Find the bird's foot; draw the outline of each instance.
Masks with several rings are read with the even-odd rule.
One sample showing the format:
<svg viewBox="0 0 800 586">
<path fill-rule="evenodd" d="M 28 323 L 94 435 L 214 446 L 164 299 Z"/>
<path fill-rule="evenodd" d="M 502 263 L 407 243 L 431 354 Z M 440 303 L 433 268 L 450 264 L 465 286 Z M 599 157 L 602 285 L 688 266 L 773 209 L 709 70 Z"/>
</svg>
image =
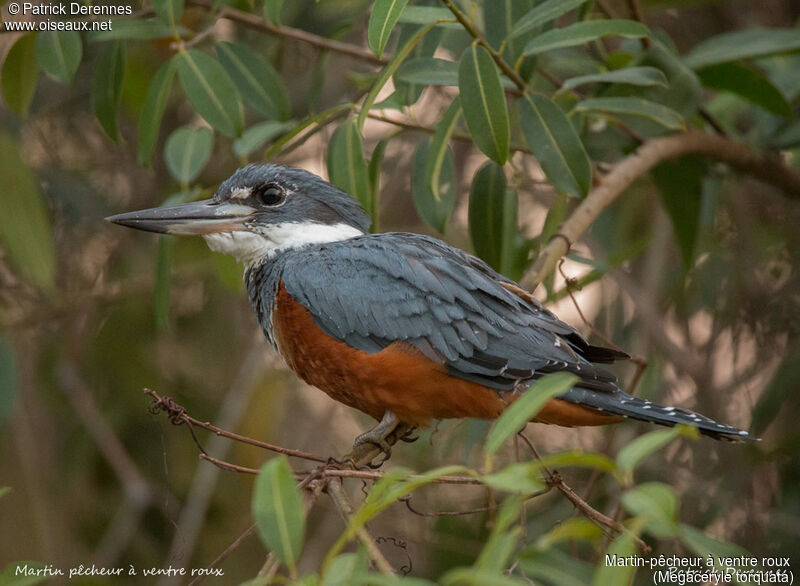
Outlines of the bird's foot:
<svg viewBox="0 0 800 586">
<path fill-rule="evenodd" d="M 357 464 L 362 461 L 374 450 L 371 446 L 375 446 L 381 450 L 377 457 L 383 456 L 378 460 L 372 459 L 365 464 L 371 468 L 378 468 L 384 464 L 391 456 L 391 445 L 386 439 L 393 434 L 400 424 L 398 419 L 395 414 L 390 411 L 386 411 L 381 421 L 373 428 L 355 438 L 352 451 L 343 458 L 343 461 L 350 460 Z"/>
<path fill-rule="evenodd" d="M 399 440 L 408 443 L 412 443 L 417 441 L 420 436 L 416 427 L 409 427 L 399 438 Z"/>
</svg>

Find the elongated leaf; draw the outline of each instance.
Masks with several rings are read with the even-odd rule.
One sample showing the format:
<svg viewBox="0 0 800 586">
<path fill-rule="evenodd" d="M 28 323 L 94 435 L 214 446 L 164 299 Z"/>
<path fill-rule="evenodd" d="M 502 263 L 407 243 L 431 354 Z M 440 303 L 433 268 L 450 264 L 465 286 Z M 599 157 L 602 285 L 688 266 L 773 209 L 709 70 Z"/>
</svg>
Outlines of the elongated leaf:
<svg viewBox="0 0 800 586">
<path fill-rule="evenodd" d="M 353 584 L 359 584 L 364 583 L 358 579 L 359 574 L 366 573 L 369 565 L 369 558 L 366 554 L 365 550 L 361 548 L 358 553 L 346 553 L 340 555 L 333 560 L 325 573 L 323 586 L 349 586 Z"/>
<path fill-rule="evenodd" d="M 427 186 L 437 202 L 442 198 L 440 193 L 442 168 L 449 149 L 449 141 L 461 115 L 460 98 L 456 96 L 442 117 L 432 138 L 429 150 L 429 155 L 425 173 Z"/>
<path fill-rule="evenodd" d="M 565 541 L 578 540 L 594 542 L 604 535 L 603 530 L 590 520 L 584 517 L 572 517 L 561 522 L 546 534 L 536 540 L 536 548 L 541 551 L 549 549 L 554 545 Z"/>
<path fill-rule="evenodd" d="M 153 77 L 148 90 L 140 115 L 138 126 L 138 162 L 144 166 L 149 166 L 151 157 L 157 141 L 162 118 L 171 90 L 176 68 L 176 59 L 170 59 L 161 66 Z"/>
<path fill-rule="evenodd" d="M 216 51 L 220 62 L 228 73 L 240 91 L 244 102 L 253 109 L 265 116 L 281 120 L 287 119 L 291 110 L 283 82 L 279 75 L 270 63 L 260 55 L 245 45 L 237 43 L 221 42 L 216 44 Z"/>
<path fill-rule="evenodd" d="M 456 568 L 449 571 L 441 577 L 439 583 L 444 586 L 529 586 L 530 582 L 522 579 L 509 576 L 501 573 L 484 570 L 480 570 L 473 568 Z"/>
<path fill-rule="evenodd" d="M 569 555 L 556 548 L 545 551 L 531 550 L 525 551 L 520 559 L 520 565 L 527 577 L 538 579 L 550 586 L 586 586 L 589 582 L 594 567 L 585 562 Z"/>
<path fill-rule="evenodd" d="M 283 563 L 294 569 L 300 556 L 302 548 L 305 526 L 304 508 L 301 495 L 286 457 L 282 455 L 263 464 L 255 484 L 252 505 L 253 514 L 260 537 L 272 553 Z"/>
<path fill-rule="evenodd" d="M 621 503 L 630 514 L 646 519 L 646 529 L 656 537 L 664 539 L 677 537 L 680 532 L 677 515 L 678 511 L 678 499 L 671 487 L 659 482 L 649 482 L 637 486 L 624 493 L 621 498 Z"/>
<path fill-rule="evenodd" d="M 722 568 L 718 559 L 726 557 L 735 558 L 743 556 L 747 557 L 751 557 L 749 553 L 743 548 L 735 544 L 718 540 L 707 535 L 698 529 L 687 525 L 681 525 L 682 533 L 681 540 L 689 550 L 704 558 L 710 555 L 715 561 L 715 566 L 719 572 Z"/>
<path fill-rule="evenodd" d="M 240 139 L 235 140 L 233 145 L 235 154 L 240 157 L 245 157 L 263 146 L 293 126 L 292 122 L 265 121 L 254 125 L 244 131 Z"/>
<path fill-rule="evenodd" d="M 220 63 L 199 50 L 193 49 L 179 53 L 176 57 L 178 74 L 187 97 L 197 112 L 214 128 L 223 134 L 230 136 L 239 136 L 243 127 L 241 105 L 237 89 Z"/>
<path fill-rule="evenodd" d="M 591 583 L 594 586 L 625 585 L 631 585 L 636 571 L 636 566 L 633 564 L 604 564 L 598 564 Z M 606 555 L 613 558 L 630 559 L 636 554 L 636 545 L 634 541 L 634 536 L 627 532 L 624 532 L 616 537 L 607 550 Z"/>
<path fill-rule="evenodd" d="M 444 233 L 447 222 L 452 212 L 455 201 L 455 168 L 451 151 L 447 147 L 439 176 L 439 197 L 437 198 L 432 192 L 427 181 L 427 171 L 429 159 L 432 155 L 430 141 L 425 141 L 418 146 L 414 156 L 411 179 L 413 200 L 420 217 L 429 225 L 439 232 Z"/>
<path fill-rule="evenodd" d="M 701 196 L 703 180 L 708 170 L 707 163 L 696 157 L 686 156 L 674 161 L 666 161 L 651 171 L 665 208 L 670 217 L 685 269 L 688 270 L 693 264 L 702 204 Z"/>
<path fill-rule="evenodd" d="M 424 38 L 426 34 L 432 30 L 436 23 L 434 21 L 418 31 L 400 48 L 392 59 L 382 70 L 363 102 L 357 121 L 357 127 L 360 133 L 362 131 L 368 114 L 381 90 L 411 52 L 419 41 Z"/>
<path fill-rule="evenodd" d="M 473 44 L 463 52 L 459 65 L 459 92 L 465 120 L 477 147 L 498 164 L 504 165 L 508 157 L 509 147 L 509 120 L 504 90 L 501 84 L 498 70 L 488 51 L 479 45 Z"/>
<path fill-rule="evenodd" d="M 402 64 L 395 75 L 394 79 L 410 83 L 428 85 L 458 86 L 458 63 L 442 59 L 430 57 L 422 57 L 409 60 Z"/>
<path fill-rule="evenodd" d="M 530 421 L 536 416 L 550 399 L 565 392 L 571 388 L 578 379 L 575 375 L 561 372 L 547 375 L 537 381 L 504 411 L 495 423 L 489 433 L 486 443 L 486 451 L 490 454 L 495 453 L 509 437 L 517 433 Z"/>
<path fill-rule="evenodd" d="M 397 109 L 401 109 L 405 105 L 413 105 L 418 101 L 428 84 L 403 81 L 398 76 L 399 72 L 409 63 L 421 59 L 431 59 L 439 46 L 444 31 L 439 28 L 434 28 L 418 43 L 414 47 L 393 77 L 395 92 L 382 103 L 389 105 L 393 99 L 397 102 Z M 421 27 L 414 25 L 402 25 L 398 40 L 398 46 L 402 47 L 412 37 L 416 34 Z"/>
<path fill-rule="evenodd" d="M 647 67 L 633 67 L 600 73 L 578 76 L 565 80 L 561 89 L 567 90 L 575 88 L 588 83 L 621 83 L 639 86 L 667 86 L 667 80 L 664 74 L 658 68 L 645 66 Z"/>
<path fill-rule="evenodd" d="M 544 172 L 556 188 L 572 196 L 581 198 L 587 194 L 591 184 L 591 164 L 583 145 L 574 128 L 561 110 L 551 101 L 541 96 L 533 95 L 520 100 L 520 119 L 525 139 L 539 162 Z"/>
<path fill-rule="evenodd" d="M 38 33 L 36 37 L 36 56 L 42 70 L 66 85 L 70 84 L 82 57 L 82 44 L 80 34 L 76 31 L 50 31 Z"/>
<path fill-rule="evenodd" d="M 207 127 L 192 128 L 184 126 L 174 131 L 167 140 L 165 148 L 165 160 L 167 167 L 174 179 L 184 185 L 188 185 L 196 178 L 207 162 L 210 156 L 213 144 L 213 133 Z"/>
<path fill-rule="evenodd" d="M 51 225 L 48 213 L 38 187 L 38 183 L 33 173 L 22 159 L 18 142 L 5 132 L 0 131 L 0 183 L 3 187 L 0 192 L 0 239 L 9 259 L 19 274 L 47 292 L 53 291 L 56 268 L 55 259 L 55 250 Z"/>
<path fill-rule="evenodd" d="M 534 0 L 503 0 L 502 5 L 495 2 L 483 2 L 483 10 L 484 26 L 486 39 L 493 48 L 499 51 L 508 62 L 515 63 L 521 54 L 525 44 L 535 32 L 533 30 L 522 36 L 509 37 L 511 30 L 534 6 Z"/>
<path fill-rule="evenodd" d="M 368 169 L 368 174 L 371 197 L 371 207 L 372 211 L 371 220 L 371 231 L 375 232 L 379 231 L 379 206 L 381 186 L 380 182 L 381 170 L 382 165 L 389 139 L 388 137 L 382 139 L 376 144 L 369 162 Z"/>
<path fill-rule="evenodd" d="M 505 175 L 502 168 L 494 162 L 488 162 L 476 173 L 472 183 L 469 204 L 469 227 L 472 244 L 477 255 L 502 274 L 511 274 L 515 255 L 515 245 L 517 234 L 517 221 L 518 203 L 516 191 L 507 188 Z"/>
<path fill-rule="evenodd" d="M 93 109 L 98 120 L 109 137 L 116 142 L 118 137 L 117 113 L 120 101 L 126 66 L 125 47 L 122 41 L 114 41 L 108 49 L 101 52 L 96 62 L 92 93 Z"/>
<path fill-rule="evenodd" d="M 673 428 L 653 431 L 646 434 L 635 439 L 623 447 L 619 452 L 617 456 L 617 463 L 621 471 L 626 475 L 630 476 L 637 465 L 644 459 L 660 449 L 681 435 L 680 428 L 675 427 Z"/>
<path fill-rule="evenodd" d="M 640 98 L 630 97 L 616 97 L 612 98 L 590 98 L 576 104 L 574 110 L 578 112 L 596 111 L 617 114 L 622 114 L 642 117 L 653 121 L 671 130 L 682 130 L 685 126 L 685 122 L 679 113 L 666 106 Z"/>
<path fill-rule="evenodd" d="M 644 90 L 639 97 L 665 105 L 680 113 L 687 120 L 696 114 L 703 96 L 703 88 L 695 72 L 667 47 L 656 39 L 651 39 L 651 46 L 647 51 L 645 59 L 642 65 L 651 65 L 663 71 L 668 81 L 668 87 L 651 87 Z"/>
<path fill-rule="evenodd" d="M 283 6 L 284 0 L 264 0 L 263 11 L 264 17 L 269 21 L 276 25 L 280 26 L 281 22 L 281 13 Z"/>
<path fill-rule="evenodd" d="M 368 215 L 372 215 L 372 200 L 367 165 L 365 161 L 360 137 L 354 121 L 349 120 L 336 129 L 328 145 L 327 160 L 328 175 L 332 183 L 344 191 L 356 197 Z"/>
<path fill-rule="evenodd" d="M 538 54 L 555 49 L 579 45 L 607 36 L 619 36 L 629 38 L 637 38 L 646 37 L 650 34 L 647 27 L 638 22 L 627 20 L 596 20 L 576 23 L 563 28 L 549 30 L 531 40 L 525 47 L 524 54 L 529 55 Z"/>
<path fill-rule="evenodd" d="M 17 361 L 11 341 L 4 335 L 0 335 L 0 430 L 3 429 L 5 423 L 11 415 L 16 404 L 18 379 Z"/>
<path fill-rule="evenodd" d="M 152 5 L 155 12 L 159 19 L 167 25 L 174 28 L 179 22 L 184 9 L 184 0 L 152 0 Z"/>
<path fill-rule="evenodd" d="M 532 9 L 516 22 L 508 36 L 508 40 L 516 38 L 529 32 L 534 30 L 538 27 L 554 20 L 560 16 L 584 4 L 587 0 L 547 0 Z"/>
<path fill-rule="evenodd" d="M 22 37 L 12 46 L 3 64 L 1 77 L 3 97 L 7 105 L 22 119 L 27 117 L 28 110 L 34 95 L 39 73 L 39 67 L 36 59 L 35 36 L 30 34 Z"/>
<path fill-rule="evenodd" d="M 456 21 L 454 16 L 450 10 L 444 7 L 426 6 L 406 6 L 400 17 L 399 22 L 408 24 L 427 25 L 435 21 L 452 21 L 450 22 L 440 22 L 436 25 L 443 28 L 450 28 L 462 30 L 462 26 Z"/>
<path fill-rule="evenodd" d="M 89 42 L 101 42 L 120 39 L 147 40 L 169 38 L 173 36 L 172 28 L 158 19 L 155 18 L 151 19 L 123 19 L 113 20 L 110 29 L 105 31 L 93 31 L 89 33 L 88 38 Z M 188 35 L 188 31 L 180 24 L 176 30 L 182 37 Z"/>
<path fill-rule="evenodd" d="M 787 118 L 792 118 L 794 114 L 791 106 L 779 89 L 758 71 L 737 63 L 725 63 L 704 68 L 698 71 L 698 75 L 704 86 L 712 89 L 731 92 L 779 116 Z"/>
<path fill-rule="evenodd" d="M 375 0 L 373 6 L 368 25 L 368 38 L 369 46 L 378 57 L 382 57 L 386 45 L 388 41 L 389 37 L 407 4 L 408 0 Z"/>
<path fill-rule="evenodd" d="M 523 462 L 510 465 L 493 474 L 481 477 L 481 481 L 492 488 L 509 492 L 529 495 L 542 490 L 546 487 L 545 486 L 541 476 L 541 467 L 535 462 Z"/>
<path fill-rule="evenodd" d="M 800 49 L 800 29 L 784 28 L 753 28 L 744 30 L 727 33 L 718 35 L 698 44 L 684 59 L 688 66 L 697 69 L 721 63 L 766 56 Z"/>
<path fill-rule="evenodd" d="M 496 515 L 489 537 L 473 567 L 477 570 L 491 572 L 502 576 L 512 554 L 517 546 L 517 540 L 521 532 L 519 525 L 520 513 L 524 499 L 520 494 L 515 496 L 505 499 Z"/>
</svg>

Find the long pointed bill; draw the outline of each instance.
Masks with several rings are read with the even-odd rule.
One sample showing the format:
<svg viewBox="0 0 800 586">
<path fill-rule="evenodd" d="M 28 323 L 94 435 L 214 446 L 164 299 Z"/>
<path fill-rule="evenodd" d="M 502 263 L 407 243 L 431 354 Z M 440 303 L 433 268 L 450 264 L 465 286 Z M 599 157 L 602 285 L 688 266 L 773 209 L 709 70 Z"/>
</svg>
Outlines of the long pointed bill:
<svg viewBox="0 0 800 586">
<path fill-rule="evenodd" d="M 189 203 L 142 210 L 111 216 L 105 219 L 113 223 L 145 231 L 181 235 L 198 235 L 245 230 L 244 222 L 256 212 L 250 207 L 233 203 L 216 203 L 211 199 Z"/>
</svg>

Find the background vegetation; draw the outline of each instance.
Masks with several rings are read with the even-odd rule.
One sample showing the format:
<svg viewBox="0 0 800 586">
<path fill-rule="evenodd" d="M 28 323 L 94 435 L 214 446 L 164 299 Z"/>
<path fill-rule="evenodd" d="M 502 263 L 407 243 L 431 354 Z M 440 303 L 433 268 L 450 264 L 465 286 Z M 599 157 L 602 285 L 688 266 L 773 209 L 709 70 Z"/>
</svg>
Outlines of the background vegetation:
<svg viewBox="0 0 800 586">
<path fill-rule="evenodd" d="M 756 556 L 798 556 L 800 412 L 799 164 L 800 8 L 792 1 L 508 0 L 504 2 L 364 0 L 152 0 L 104 32 L 0 34 L 3 105 L 0 109 L 0 466 L 0 583 L 36 583 L 12 577 L 19 559 L 65 570 L 83 565 L 125 569 L 124 578 L 86 578 L 90 583 L 155 583 L 142 572 L 154 568 L 216 568 L 225 574 L 207 583 L 282 580 L 336 583 L 609 584 L 652 583 L 652 570 L 605 567 L 605 553 L 682 556 L 750 552 Z M 238 473 L 202 461 L 189 433 L 148 410 L 147 386 L 178 401 L 196 420 L 323 457 L 341 455 L 370 421 L 298 382 L 266 348 L 244 295 L 240 269 L 231 258 L 211 254 L 199 238 L 175 241 L 109 226 L 101 220 L 112 213 L 203 197 L 242 163 L 267 160 L 298 166 L 327 176 L 361 200 L 377 229 L 429 232 L 475 253 L 534 291 L 565 319 L 602 341 L 607 337 L 637 358 L 617 371 L 630 390 L 651 400 L 692 408 L 762 436 L 759 444 L 727 444 L 629 422 L 610 430 L 529 426 L 526 439 L 513 434 L 538 401 L 529 400 L 502 422 L 446 422 L 395 449 L 390 464 L 355 478 L 313 470 L 318 463 L 281 457 L 193 428 L 209 457 L 237 464 Z M 555 377 L 528 396 L 540 398 L 570 382 Z M 159 577 L 160 583 L 187 583 L 191 577 Z M 248 474 L 268 460 L 258 481 Z"/>
</svg>

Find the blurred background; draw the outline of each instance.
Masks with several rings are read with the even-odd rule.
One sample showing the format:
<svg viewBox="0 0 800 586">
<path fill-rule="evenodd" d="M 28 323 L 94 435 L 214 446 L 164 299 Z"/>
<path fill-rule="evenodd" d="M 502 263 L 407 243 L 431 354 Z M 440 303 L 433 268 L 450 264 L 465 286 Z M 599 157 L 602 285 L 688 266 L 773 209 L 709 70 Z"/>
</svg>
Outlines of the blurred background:
<svg viewBox="0 0 800 586">
<path fill-rule="evenodd" d="M 105 216 L 209 194 L 242 163 L 263 159 L 264 147 L 288 126 L 281 127 L 252 151 L 217 133 L 207 161 L 190 181 L 176 181 L 162 155 L 172 129 L 201 122 L 182 94 L 174 89 L 167 97 L 154 154 L 142 165 L 137 126 L 155 70 L 174 52 L 168 38 L 130 43 L 119 96 L 117 141 L 97 122 L 94 71 L 105 45 L 85 42 L 81 62 L 69 85 L 42 74 L 25 117 L 0 104 L 0 198 L 3 229 L 0 244 L 0 486 L 11 488 L 0 499 L 0 568 L 15 560 L 35 560 L 66 568 L 80 563 L 122 567 L 207 566 L 250 525 L 251 476 L 221 471 L 200 459 L 188 431 L 149 411 L 145 386 L 175 399 L 195 417 L 251 437 L 325 455 L 340 456 L 372 421 L 300 382 L 265 343 L 244 292 L 240 266 L 231 258 L 210 252 L 200 239 L 169 240 L 104 223 Z M 662 403 L 690 408 L 763 437 L 763 442 L 744 445 L 701 440 L 675 443 L 637 472 L 637 480 L 665 481 L 679 493 L 681 520 L 759 555 L 798 557 L 800 540 L 800 207 L 797 196 L 698 159 L 665 164 L 641 179 L 599 217 L 554 279 L 535 292 L 563 319 L 599 343 L 565 291 L 564 275 L 584 284 L 573 296 L 589 323 L 623 349 L 648 362 L 636 394 Z M 469 183 L 486 159 L 469 142 L 453 141 L 454 207 L 441 235 L 420 218 L 410 194 L 414 151 L 430 133 L 369 120 L 365 128 L 365 151 L 391 134 L 380 171 L 379 230 L 432 233 L 463 249 L 474 250 L 469 228 Z M 238 40 L 268 57 L 287 87 L 289 124 L 364 94 L 374 77 L 374 64 L 220 20 L 211 33 L 219 40 Z M 485 515 L 423 518 L 396 504 L 372 524 L 387 558 L 417 575 L 430 576 L 474 558 L 485 540 Z M 790 27 L 800 18 L 800 4 L 792 0 L 663 0 L 643 3 L 648 24 L 671 39 L 681 54 L 714 34 L 755 26 Z M 706 92 L 705 108 L 732 136 L 760 148 L 780 143 L 788 164 L 798 166 L 799 130 L 733 94 Z M 445 463 L 479 465 L 486 421 L 442 422 L 413 444 L 396 447 L 391 463 L 422 470 Z M 534 159 L 516 153 L 509 183 L 517 192 L 519 238 L 531 256 L 508 268 L 517 279 L 535 253 L 550 209 L 573 206 L 552 188 Z M 283 5 L 281 24 L 364 47 L 369 1 L 300 0 Z M 574 448 L 611 453 L 650 428 L 628 421 L 614 429 L 568 429 L 532 424 L 527 433 L 543 452 Z M 329 124 L 270 159 L 327 176 L 326 150 L 336 125 Z M 310 518 L 303 566 L 314 568 L 343 527 L 327 500 L 319 500 Z M 429 487 L 415 494 L 412 505 L 420 511 L 467 509 L 485 504 L 486 492 L 478 487 Z M 800 59 L 796 54 L 763 59 L 758 64 L 798 113 Z M 528 504 L 528 540 L 575 514 L 570 503 L 555 493 Z M 264 546 L 252 536 L 222 566 L 230 584 L 252 577 L 264 561 Z M 614 162 L 629 147 L 628 138 L 609 126 L 589 130 L 583 139 L 593 160 Z M 224 459 L 257 469 L 269 455 L 198 431 L 203 447 Z M 423 127 L 439 120 L 455 88 L 427 89 L 414 108 L 413 122 Z M 590 502 L 607 514 L 619 488 L 602 477 L 593 482 Z M 672 218 L 700 208 L 688 242 Z M 199 28 L 207 9 L 187 3 L 182 23 Z M 565 477 L 581 494 L 587 490 L 591 471 L 570 471 Z M 466 43 L 460 36 L 442 44 L 437 55 L 457 57 Z M 0 34 L 0 56 L 6 56 L 19 34 Z M 608 11 L 627 16 L 628 2 L 606 0 Z M 656 553 L 681 553 L 678 544 L 658 541 Z M 615 370 L 626 385 L 634 377 L 635 364 Z M 565 53 L 559 67 L 568 70 L 570 54 Z"/>
</svg>

